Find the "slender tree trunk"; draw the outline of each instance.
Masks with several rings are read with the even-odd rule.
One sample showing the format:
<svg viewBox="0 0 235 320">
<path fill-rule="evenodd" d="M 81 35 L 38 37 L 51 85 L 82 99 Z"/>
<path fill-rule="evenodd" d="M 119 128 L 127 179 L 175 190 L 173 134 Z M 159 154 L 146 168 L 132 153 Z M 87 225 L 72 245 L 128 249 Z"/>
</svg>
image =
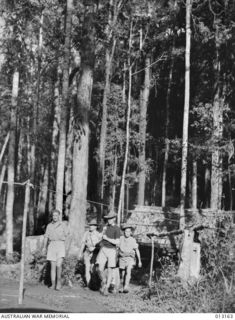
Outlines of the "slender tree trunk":
<svg viewBox="0 0 235 320">
<path fill-rule="evenodd" d="M 9 139 L 10 135 L 9 132 L 8 132 L 4 142 L 3 146 L 1 150 L 0 159 L 0 163 L 1 163 L 6 149 Z"/>
<path fill-rule="evenodd" d="M 5 21 L 4 17 L 3 16 L 2 14 L 0 17 L 0 45 L 2 48 L 2 42 L 4 38 Z M 3 52 L 2 51 L 1 49 L 0 56 L 0 78 L 1 80 L 1 75 L 2 75 L 1 71 L 5 56 Z M 0 3 L 1 7 L 2 7 L 2 5 L 4 4 Z"/>
<path fill-rule="evenodd" d="M 107 124 L 107 117 L 108 113 L 107 106 L 108 98 L 110 90 L 110 78 L 111 74 L 112 60 L 115 48 L 116 42 L 115 38 L 113 41 L 113 45 L 112 52 L 110 52 L 110 49 L 106 49 L 105 75 L 105 84 L 103 96 L 102 111 L 102 116 L 101 131 L 100 135 L 99 154 L 99 158 L 98 179 L 98 187 L 99 199 L 102 204 L 104 200 L 104 182 L 105 160 L 105 150 L 106 146 Z M 101 214 L 98 220 L 100 221 L 103 214 L 103 206 L 101 206 Z"/>
<path fill-rule="evenodd" d="M 48 205 L 49 211 L 50 213 L 54 207 L 55 209 L 55 194 L 52 190 L 56 190 L 56 171 L 57 171 L 56 167 L 57 161 L 58 147 L 59 125 L 60 127 L 61 105 L 62 104 L 61 99 L 60 77 L 60 76 L 62 72 L 60 68 L 59 62 L 58 61 L 57 74 L 57 80 L 55 84 L 54 91 L 54 101 L 52 109 L 53 119 L 52 132 L 51 153 L 50 161 L 49 180 L 49 186 Z"/>
<path fill-rule="evenodd" d="M 146 57 L 145 62 L 145 70 L 144 87 L 140 94 L 140 122 L 139 127 L 140 141 L 139 164 L 140 170 L 139 174 L 138 189 L 138 205 L 144 205 L 145 194 L 146 166 L 146 162 L 145 164 L 146 158 L 145 152 L 146 144 L 146 138 L 147 116 L 147 110 L 149 98 L 150 88 L 150 57 Z"/>
<path fill-rule="evenodd" d="M 131 66 L 129 66 L 129 84 L 128 103 L 127 117 L 126 126 L 126 143 L 125 152 L 123 169 L 122 176 L 120 191 L 119 203 L 118 208 L 118 225 L 120 225 L 121 221 L 121 215 L 122 207 L 124 203 L 124 197 L 125 179 L 127 166 L 129 150 L 130 129 L 130 125 L 131 107 L 131 93 L 132 79 L 132 75 Z"/>
<path fill-rule="evenodd" d="M 121 222 L 122 212 L 122 211 L 124 204 L 125 181 L 126 172 L 128 161 L 129 148 L 130 132 L 130 126 L 131 108 L 132 98 L 131 100 L 132 86 L 132 74 L 131 57 L 132 37 L 132 31 L 133 23 L 131 20 L 130 29 L 129 43 L 128 62 L 128 72 L 129 76 L 128 91 L 128 103 L 127 110 L 126 131 L 126 142 L 124 160 L 122 175 L 121 181 L 120 192 L 118 208 L 118 211 L 117 220 L 119 226 Z"/>
<path fill-rule="evenodd" d="M 115 208 L 115 200 L 116 192 L 117 176 L 117 149 L 115 148 L 114 158 L 113 165 L 112 182 L 111 187 L 112 185 L 112 189 L 110 205 L 110 209 L 112 212 Z"/>
<path fill-rule="evenodd" d="M 31 152 L 31 148 L 30 129 L 30 119 L 28 116 L 27 123 L 27 161 L 28 177 L 32 172 L 32 160 L 31 156 L 32 156 Z M 31 236 L 33 235 L 36 228 L 35 224 L 34 213 L 34 207 L 30 210 L 28 215 L 27 216 L 28 223 L 27 224 L 27 233 Z"/>
<path fill-rule="evenodd" d="M 65 164 L 66 150 L 66 137 L 67 117 L 67 113 L 69 102 L 69 77 L 70 55 L 71 29 L 72 25 L 72 18 L 73 0 L 67 0 L 66 22 L 65 35 L 64 55 L 63 72 L 62 97 L 62 103 L 60 125 L 59 147 L 58 156 L 57 169 L 56 192 L 56 207 L 62 214 L 63 208 L 63 201 L 64 179 Z"/>
<path fill-rule="evenodd" d="M 66 196 L 65 205 L 65 216 L 68 217 L 69 215 L 70 206 L 71 202 L 72 186 L 72 172 L 73 152 L 73 144 L 74 134 L 73 123 L 74 119 L 73 114 L 73 109 L 72 107 L 70 111 L 69 128 L 67 138 L 67 142 L 66 161 L 65 180 L 65 192 Z"/>
<path fill-rule="evenodd" d="M 17 181 L 20 181 L 21 175 L 21 170 L 23 158 L 23 146 L 24 134 L 22 128 L 20 128 L 19 131 L 18 149 L 17 163 L 16 176 Z"/>
<path fill-rule="evenodd" d="M 19 87 L 19 71 L 15 70 L 13 75 L 12 96 L 11 111 L 10 130 L 10 134 L 8 152 L 8 188 L 6 204 L 6 255 L 10 256 L 13 252 L 13 209 L 15 192 L 14 191 L 15 169 L 15 146 L 16 138 L 15 140 L 16 118 L 16 114 L 17 102 Z"/>
<path fill-rule="evenodd" d="M 181 176 L 181 186 L 180 209 L 180 227 L 183 228 L 185 224 L 184 212 L 185 208 L 186 194 L 187 172 L 188 145 L 188 127 L 189 117 L 190 95 L 190 58 L 191 36 L 191 9 L 192 3 L 191 5 L 191 0 L 186 0 L 186 39 L 185 62 L 185 92 L 184 109 L 183 126 L 182 149 L 182 153 Z"/>
<path fill-rule="evenodd" d="M 211 209 L 221 209 L 222 191 L 222 157 L 220 149 L 219 144 L 223 136 L 223 103 L 221 86 L 220 79 L 221 68 L 219 54 L 220 45 L 219 30 L 219 26 L 215 25 L 216 29 L 215 34 L 216 56 L 214 64 L 215 79 L 215 93 L 213 105 L 213 134 L 214 144 L 212 152 L 211 183 Z"/>
<path fill-rule="evenodd" d="M 72 193 L 71 206 L 69 218 L 70 238 L 69 250 L 70 254 L 77 254 L 85 228 L 86 212 L 86 206 L 88 174 L 88 165 L 89 143 L 89 121 L 88 117 L 91 101 L 91 95 L 93 83 L 93 69 L 87 65 L 82 65 L 78 89 L 78 110 L 74 111 L 75 118 L 78 112 L 80 121 L 77 125 L 80 129 L 74 132 L 75 136 L 73 147 L 73 164 L 72 187 Z"/>
<path fill-rule="evenodd" d="M 195 159 L 193 162 L 193 166 L 192 183 L 192 207 L 193 209 L 197 209 L 197 162 Z"/>
<path fill-rule="evenodd" d="M 173 75 L 174 59 L 173 54 L 175 46 L 175 38 L 173 41 L 171 59 L 169 75 L 167 91 L 166 102 L 166 115 L 165 134 L 165 148 L 164 157 L 163 168 L 162 187 L 162 195 L 161 206 L 164 207 L 166 206 L 166 190 L 167 172 L 167 168 L 169 156 L 169 146 L 170 148 L 169 139 L 169 131 L 170 111 L 170 102 L 171 88 Z"/>
<path fill-rule="evenodd" d="M 212 152 L 212 157 L 211 180 L 211 208 L 214 209 L 221 209 L 222 191 L 222 160 L 221 153 L 219 149 L 219 142 L 222 137 L 222 127 L 223 119 L 222 121 L 223 113 L 222 115 L 223 111 L 220 101 L 219 92 L 217 92 L 215 96 L 215 98 L 213 106 L 213 137 L 217 140 L 214 145 L 214 149 Z"/>
<path fill-rule="evenodd" d="M 37 184 L 36 183 L 36 151 L 37 135 L 38 117 L 38 113 L 40 98 L 40 84 L 41 78 L 40 80 L 41 64 L 42 53 L 43 39 L 43 28 L 42 30 L 43 24 L 43 12 L 41 13 L 40 22 L 39 35 L 37 65 L 38 63 L 37 69 L 36 92 L 36 100 L 33 104 L 33 116 L 32 141 L 30 153 L 31 161 L 31 165 L 30 180 L 33 185 Z M 36 230 L 37 218 L 37 213 L 35 209 L 37 207 L 36 202 L 36 194 L 37 196 L 36 190 L 32 187 L 30 194 L 30 200 L 29 211 L 28 215 L 32 217 L 31 221 L 34 221 L 33 225 L 30 228 L 30 235 L 33 235 Z"/>
<path fill-rule="evenodd" d="M 1 169 L 0 180 L 0 198 L 1 196 L 2 187 L 4 179 L 6 172 L 7 166 L 5 158 Z"/>
<path fill-rule="evenodd" d="M 123 75 L 123 81 L 122 96 L 122 101 L 125 105 L 126 101 L 126 62 L 124 62 Z"/>
<path fill-rule="evenodd" d="M 206 165 L 204 176 L 205 177 L 204 180 L 204 207 L 207 208 L 210 206 L 210 196 L 209 189 L 211 177 L 210 173 L 210 169 L 208 165 Z"/>
<path fill-rule="evenodd" d="M 49 177 L 48 172 L 48 165 L 46 164 L 43 169 L 42 180 L 42 182 L 40 186 L 39 199 L 37 209 L 38 222 L 38 226 L 40 227 L 42 226 L 42 222 L 41 219 L 45 214 L 46 210 L 46 206 L 48 190 L 48 181 Z"/>
</svg>

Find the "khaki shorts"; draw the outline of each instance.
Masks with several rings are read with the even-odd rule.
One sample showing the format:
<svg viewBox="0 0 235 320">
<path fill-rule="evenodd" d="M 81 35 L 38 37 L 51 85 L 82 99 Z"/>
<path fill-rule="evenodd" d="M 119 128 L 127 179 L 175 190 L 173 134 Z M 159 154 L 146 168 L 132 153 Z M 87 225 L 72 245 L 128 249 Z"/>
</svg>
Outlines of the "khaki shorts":
<svg viewBox="0 0 235 320">
<path fill-rule="evenodd" d="M 49 244 L 47 252 L 47 260 L 52 261 L 56 261 L 61 258 L 64 258 L 65 256 L 65 242 L 63 241 L 51 241 Z"/>
<path fill-rule="evenodd" d="M 99 252 L 96 263 L 99 264 L 100 268 L 103 270 L 107 262 L 107 267 L 110 268 L 116 268 L 117 260 L 117 255 L 116 248 L 112 248 L 102 247 Z"/>
<path fill-rule="evenodd" d="M 133 268 L 133 267 L 135 264 L 135 259 L 132 257 L 119 257 L 119 267 L 120 269 Z"/>
</svg>

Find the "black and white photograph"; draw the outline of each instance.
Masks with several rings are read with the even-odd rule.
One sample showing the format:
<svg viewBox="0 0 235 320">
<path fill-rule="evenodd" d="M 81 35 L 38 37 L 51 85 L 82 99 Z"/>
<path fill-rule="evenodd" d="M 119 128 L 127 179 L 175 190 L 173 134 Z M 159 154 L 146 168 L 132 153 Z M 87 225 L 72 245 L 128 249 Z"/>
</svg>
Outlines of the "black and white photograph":
<svg viewBox="0 0 235 320">
<path fill-rule="evenodd" d="M 143 319 L 186 317 L 205 319 L 235 319 L 235 37 L 235 0 L 0 0 L 0 319 L 76 319 L 80 317 L 104 320 L 111 317 Z"/>
</svg>

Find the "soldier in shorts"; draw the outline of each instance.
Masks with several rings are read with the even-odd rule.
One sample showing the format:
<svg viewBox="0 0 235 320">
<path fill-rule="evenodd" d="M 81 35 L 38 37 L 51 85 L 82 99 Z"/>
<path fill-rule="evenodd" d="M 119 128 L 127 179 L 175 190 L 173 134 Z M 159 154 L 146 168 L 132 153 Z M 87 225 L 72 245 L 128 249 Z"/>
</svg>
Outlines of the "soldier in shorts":
<svg viewBox="0 0 235 320">
<path fill-rule="evenodd" d="M 142 266 L 139 249 L 138 250 L 138 245 L 135 239 L 135 238 L 132 237 L 132 233 L 133 227 L 125 223 L 122 227 L 123 232 L 124 230 L 124 235 L 120 237 L 119 256 L 119 266 L 121 279 L 122 283 L 122 288 L 118 291 L 121 292 L 128 293 L 129 291 L 129 285 L 131 277 L 131 271 L 133 267 L 135 264 L 135 256 L 137 256 L 138 260 L 138 267 L 141 268 Z"/>
<path fill-rule="evenodd" d="M 97 251 L 97 247 L 98 243 L 102 240 L 102 234 L 97 231 L 97 223 L 95 219 L 92 219 L 89 223 L 89 231 L 86 231 L 83 237 L 79 254 L 78 258 L 80 259 L 78 260 L 84 259 L 85 268 L 85 272 L 86 284 L 88 287 L 91 279 L 91 274 L 96 258 L 98 252 Z"/>
<path fill-rule="evenodd" d="M 100 292 L 105 295 L 108 295 L 108 290 L 110 286 L 112 280 L 114 276 L 114 271 L 117 265 L 117 247 L 119 246 L 120 236 L 120 228 L 115 224 L 116 220 L 116 213 L 111 212 L 103 218 L 107 220 L 107 225 L 103 232 L 103 239 L 101 243 L 101 248 L 97 257 L 97 261 L 98 269 L 100 277 L 102 282 Z M 104 270 L 107 263 L 107 282 L 105 282 Z"/>
<path fill-rule="evenodd" d="M 47 260 L 50 261 L 51 267 L 51 282 L 52 284 L 50 288 L 57 290 L 61 290 L 61 283 L 62 263 L 65 256 L 65 241 L 68 235 L 68 230 L 67 226 L 64 222 L 60 220 L 60 210 L 53 210 L 52 215 L 52 222 L 47 225 L 46 231 L 44 236 L 43 253 L 45 255 L 47 251 Z"/>
</svg>

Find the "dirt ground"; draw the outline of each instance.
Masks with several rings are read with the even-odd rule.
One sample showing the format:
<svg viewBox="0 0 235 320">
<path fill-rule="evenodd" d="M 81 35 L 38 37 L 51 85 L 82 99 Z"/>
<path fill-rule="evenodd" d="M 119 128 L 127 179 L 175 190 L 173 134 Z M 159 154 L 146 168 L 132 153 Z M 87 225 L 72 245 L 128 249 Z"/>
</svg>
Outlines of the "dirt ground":
<svg viewBox="0 0 235 320">
<path fill-rule="evenodd" d="M 39 283 L 34 284 L 30 283 L 25 283 L 24 299 L 22 307 L 18 305 L 18 298 L 19 282 L 2 278 L 0 280 L 0 313 L 7 312 L 34 312 L 38 313 L 47 312 L 89 313 L 135 312 L 138 304 L 138 312 L 143 302 L 141 298 L 135 293 L 140 289 L 136 286 L 132 285 L 130 294 L 122 294 L 103 296 L 98 292 L 89 290 L 78 285 L 71 288 L 69 287 L 65 287 L 60 291 L 51 290 L 46 286 Z"/>
</svg>

